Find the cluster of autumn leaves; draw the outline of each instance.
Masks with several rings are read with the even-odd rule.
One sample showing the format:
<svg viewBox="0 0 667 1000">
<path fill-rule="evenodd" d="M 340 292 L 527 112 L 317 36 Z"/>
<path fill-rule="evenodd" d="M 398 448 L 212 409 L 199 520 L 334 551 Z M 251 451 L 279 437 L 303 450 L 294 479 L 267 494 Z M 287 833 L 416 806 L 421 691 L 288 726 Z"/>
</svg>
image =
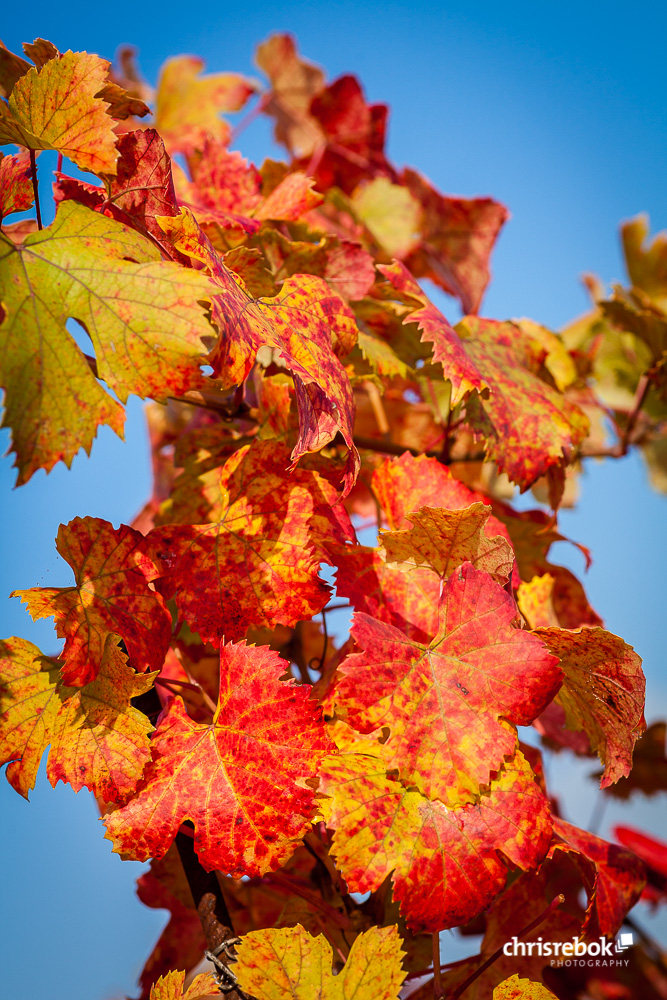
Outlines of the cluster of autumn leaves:
<svg viewBox="0 0 667 1000">
<path fill-rule="evenodd" d="M 131 527 L 83 517 L 60 527 L 56 546 L 75 574 L 72 587 L 17 591 L 34 619 L 53 617 L 65 648 L 53 659 L 22 638 L 2 642 L 0 754 L 12 786 L 26 797 L 48 746 L 47 777 L 95 792 L 115 851 L 153 864 L 138 886 L 143 902 L 171 910 L 171 920 L 141 976 L 142 994 L 162 1000 L 183 996 L 182 968 L 196 966 L 206 943 L 173 842 L 189 822 L 201 866 L 219 873 L 236 932 L 244 935 L 236 968 L 243 991 L 279 1000 L 317 989 L 326 997 L 345 997 L 345 977 L 358 977 L 360 997 L 389 998 L 431 964 L 431 933 L 466 924 L 484 932 L 481 955 L 446 973 L 443 988 L 458 989 L 503 942 L 535 920 L 558 891 L 567 897 L 535 932 L 555 941 L 615 934 L 647 884 L 639 857 L 559 819 L 551 806 L 538 750 L 519 742 L 517 727 L 534 725 L 546 742 L 600 756 L 603 788 L 631 775 L 634 744 L 643 731 L 644 682 L 639 658 L 623 640 L 605 631 L 575 575 L 547 559 L 558 534 L 555 512 L 515 510 L 506 502 L 513 482 L 558 506 L 572 494 L 581 457 L 642 447 L 659 484 L 664 463 L 667 242 L 659 238 L 647 249 L 641 219 L 623 230 L 633 290 L 617 290 L 559 336 L 532 321 L 498 322 L 476 316 L 489 276 L 488 259 L 507 211 L 493 199 L 444 197 L 413 169 L 397 170 L 385 157 L 386 106 L 368 105 L 354 76 L 327 83 L 321 71 L 299 57 L 290 36 L 273 36 L 257 52 L 269 89 L 235 74 L 202 75 L 202 62 L 187 56 L 168 61 L 153 94 L 126 50 L 114 68 L 94 54 L 66 52 L 38 39 L 19 56 L 0 48 L 0 141 L 20 148 L 0 161 L 0 218 L 32 208 L 41 150 L 57 150 L 54 222 L 23 218 L 0 229 L 0 370 L 19 483 L 90 446 L 101 423 L 121 433 L 129 394 L 157 400 L 148 411 L 154 470 L 154 495 Z M 238 111 L 253 98 L 290 154 L 289 164 L 268 160 L 258 170 L 228 148 L 235 135 L 221 113 Z M 315 619 L 331 602 L 320 565 L 334 567 L 337 593 L 355 612 L 351 638 L 338 650 Z M 475 981 L 476 997 L 548 996 L 545 986 L 514 983 L 512 961 L 502 956 Z M 454 328 L 417 283 L 425 277 L 458 299 L 467 316 Z M 377 546 L 360 545 L 355 529 L 373 522 L 380 531 Z M 90 356 L 82 351 L 65 325 L 74 319 L 90 337 Z M 585 982 L 585 974 L 561 970 L 560 996 Z M 651 974 L 640 951 L 629 974 L 637 984 Z M 206 977 L 183 995 L 207 996 L 218 988 Z M 520 969 L 540 983 L 543 965 L 533 957 Z M 332 947 L 346 969 L 331 977 Z M 415 996 L 433 995 L 432 979 Z"/>
</svg>

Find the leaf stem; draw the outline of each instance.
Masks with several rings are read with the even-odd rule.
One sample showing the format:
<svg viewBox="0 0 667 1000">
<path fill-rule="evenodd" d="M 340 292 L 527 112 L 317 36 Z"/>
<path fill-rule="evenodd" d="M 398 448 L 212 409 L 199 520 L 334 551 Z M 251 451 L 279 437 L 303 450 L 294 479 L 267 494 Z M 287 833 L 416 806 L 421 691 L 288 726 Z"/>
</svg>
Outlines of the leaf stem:
<svg viewBox="0 0 667 1000">
<path fill-rule="evenodd" d="M 434 1000 L 440 1000 L 443 996 L 443 992 L 441 972 L 440 943 L 440 933 L 435 931 L 432 935 L 433 973 L 434 978 L 433 987 L 433 992 Z"/>
<path fill-rule="evenodd" d="M 36 157 L 35 150 L 29 150 L 31 174 L 35 205 L 38 228 L 39 230 L 43 229 L 39 197 L 37 174 Z"/>
<path fill-rule="evenodd" d="M 448 996 L 448 1000 L 457 1000 L 477 978 L 479 978 L 487 968 L 493 964 L 502 956 L 504 945 L 499 948 L 473 973 Z M 516 936 L 519 940 L 548 918 L 553 911 L 564 902 L 565 898 L 564 894 L 559 894 L 553 899 L 549 905 L 538 917 L 523 928 Z"/>
<path fill-rule="evenodd" d="M 256 105 L 242 118 L 232 131 L 229 137 L 229 149 L 233 144 L 238 138 L 241 133 L 264 111 L 268 95 L 262 94 Z"/>
</svg>

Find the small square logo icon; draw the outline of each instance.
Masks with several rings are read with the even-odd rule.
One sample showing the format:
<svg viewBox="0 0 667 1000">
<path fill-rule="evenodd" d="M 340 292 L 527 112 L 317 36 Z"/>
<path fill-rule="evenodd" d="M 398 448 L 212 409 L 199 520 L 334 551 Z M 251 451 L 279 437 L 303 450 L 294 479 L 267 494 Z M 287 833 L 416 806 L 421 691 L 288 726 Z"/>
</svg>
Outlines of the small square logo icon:
<svg viewBox="0 0 667 1000">
<path fill-rule="evenodd" d="M 620 936 L 620 943 L 623 948 L 631 947 L 633 944 L 633 933 L 622 933 Z"/>
</svg>

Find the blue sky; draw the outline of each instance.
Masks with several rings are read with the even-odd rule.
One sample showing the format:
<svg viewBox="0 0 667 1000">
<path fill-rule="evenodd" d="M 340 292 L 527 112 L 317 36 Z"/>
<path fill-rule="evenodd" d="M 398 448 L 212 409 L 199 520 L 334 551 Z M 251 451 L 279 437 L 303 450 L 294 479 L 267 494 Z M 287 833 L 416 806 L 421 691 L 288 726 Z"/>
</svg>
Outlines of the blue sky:
<svg viewBox="0 0 667 1000">
<path fill-rule="evenodd" d="M 508 204 L 512 214 L 493 259 L 494 280 L 482 310 L 493 317 L 529 316 L 556 328 L 587 307 L 578 276 L 591 270 L 607 282 L 624 277 L 617 235 L 618 222 L 644 210 L 650 213 L 653 230 L 667 228 L 666 10 L 656 3 L 487 3 L 443 2 L 266 4 L 149 3 L 85 9 L 37 0 L 5 11 L 2 38 L 12 50 L 40 34 L 64 49 L 88 49 L 110 58 L 119 43 L 137 44 L 144 73 L 153 81 L 163 58 L 186 51 L 204 56 L 210 70 L 233 70 L 258 75 L 252 64 L 253 47 L 274 30 L 293 31 L 304 54 L 324 66 L 331 78 L 348 70 L 361 76 L 369 99 L 390 104 L 389 154 L 396 163 L 416 166 L 446 193 L 490 194 Z M 132 994 L 137 973 L 163 922 L 163 914 L 147 910 L 133 899 L 133 883 L 142 868 L 111 855 L 91 798 L 60 785 L 53 791 L 42 775 L 29 805 L 1 782 L 5 910 L 2 927 L 7 994 L 34 1000 L 48 991 L 53 1000 L 86 1000 Z M 2 552 L 0 595 L 1 635 L 21 634 L 51 652 L 55 647 L 50 623 L 33 624 L 18 602 L 5 599 L 13 588 L 69 584 L 69 571 L 56 556 L 53 542 L 59 523 L 87 513 L 118 522 L 130 520 L 148 494 L 147 447 L 140 402 L 131 402 L 125 443 L 102 430 L 90 460 L 78 456 L 71 471 L 59 468 L 14 492 L 10 458 L 0 460 Z M 580 508 L 561 517 L 563 531 L 592 548 L 595 561 L 586 583 L 592 601 L 610 629 L 632 643 L 644 658 L 649 685 L 648 719 L 667 714 L 662 626 L 665 598 L 665 500 L 650 492 L 640 460 L 630 457 L 620 462 L 592 465 L 583 480 Z M 582 769 L 566 756 L 550 764 L 555 784 L 569 784 L 568 818 L 586 824 L 594 807 L 595 787 L 576 778 Z M 664 802 L 607 811 L 602 833 L 615 821 L 635 823 L 664 836 Z M 241 151 L 257 160 L 274 153 L 268 124 L 256 123 L 240 140 Z M 553 555 L 582 571 L 580 558 L 562 546 Z M 448 317 L 458 316 L 452 301 L 442 298 Z"/>
</svg>

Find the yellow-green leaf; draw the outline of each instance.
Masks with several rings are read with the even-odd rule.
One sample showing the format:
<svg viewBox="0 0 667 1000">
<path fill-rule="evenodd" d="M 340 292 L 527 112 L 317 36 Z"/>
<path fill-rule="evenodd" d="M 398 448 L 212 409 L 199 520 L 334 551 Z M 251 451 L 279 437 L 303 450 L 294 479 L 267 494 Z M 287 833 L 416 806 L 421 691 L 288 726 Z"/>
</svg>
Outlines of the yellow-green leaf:
<svg viewBox="0 0 667 1000">
<path fill-rule="evenodd" d="M 63 203 L 50 227 L 27 237 L 23 244 L 16 245 L 0 233 L 0 383 L 6 391 L 4 425 L 12 428 L 19 484 L 26 482 L 38 467 L 48 470 L 60 459 L 69 465 L 81 446 L 89 453 L 98 425 L 106 423 L 122 436 L 123 408 L 102 389 L 65 325 L 70 318 L 82 323 L 94 346 L 98 374 L 124 403 L 130 393 L 162 399 L 201 385 L 202 340 L 212 332 L 200 303 L 213 289 L 206 276 L 160 259 L 159 251 L 140 234 L 71 200 Z"/>
</svg>

